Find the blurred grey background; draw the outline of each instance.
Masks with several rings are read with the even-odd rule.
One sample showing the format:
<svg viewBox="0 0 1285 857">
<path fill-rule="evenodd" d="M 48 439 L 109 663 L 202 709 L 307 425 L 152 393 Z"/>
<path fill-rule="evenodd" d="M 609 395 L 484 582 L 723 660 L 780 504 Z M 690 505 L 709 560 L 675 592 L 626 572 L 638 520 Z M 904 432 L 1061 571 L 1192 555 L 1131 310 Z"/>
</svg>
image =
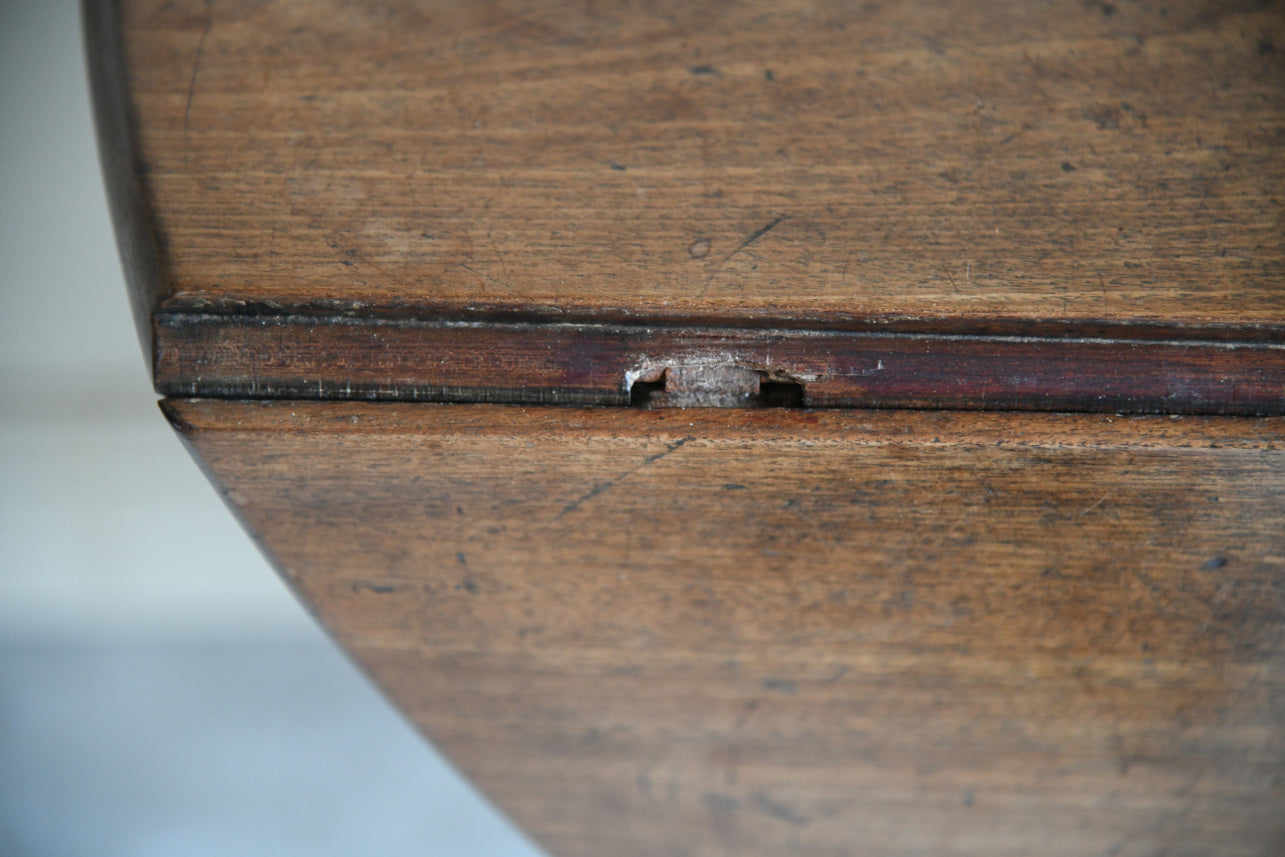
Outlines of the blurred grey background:
<svg viewBox="0 0 1285 857">
<path fill-rule="evenodd" d="M 398 717 L 312 623 L 241 532 L 158 413 L 130 318 L 94 148 L 77 3 L 72 0 L 0 0 L 0 542 L 0 855 L 409 855 L 535 857 L 538 852 L 470 788 Z"/>
</svg>

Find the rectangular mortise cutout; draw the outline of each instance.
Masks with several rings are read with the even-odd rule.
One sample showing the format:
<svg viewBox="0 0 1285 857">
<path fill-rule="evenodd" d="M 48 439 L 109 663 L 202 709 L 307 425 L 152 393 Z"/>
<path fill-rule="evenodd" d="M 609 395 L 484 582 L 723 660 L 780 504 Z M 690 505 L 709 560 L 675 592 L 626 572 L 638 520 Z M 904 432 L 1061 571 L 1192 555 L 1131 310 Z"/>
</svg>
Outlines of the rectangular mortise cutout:
<svg viewBox="0 0 1285 857">
<path fill-rule="evenodd" d="M 759 407 L 801 408 L 805 405 L 804 388 L 802 384 L 790 381 L 765 381 L 760 383 L 760 391 L 757 402 L 750 406 Z"/>
<path fill-rule="evenodd" d="M 803 407 L 806 401 L 804 385 L 793 380 L 774 378 L 769 380 L 766 372 L 738 367 L 696 365 L 669 367 L 635 378 L 629 388 L 631 406 L 645 408 L 689 407 L 756 408 L 774 407 L 789 408 Z"/>
</svg>

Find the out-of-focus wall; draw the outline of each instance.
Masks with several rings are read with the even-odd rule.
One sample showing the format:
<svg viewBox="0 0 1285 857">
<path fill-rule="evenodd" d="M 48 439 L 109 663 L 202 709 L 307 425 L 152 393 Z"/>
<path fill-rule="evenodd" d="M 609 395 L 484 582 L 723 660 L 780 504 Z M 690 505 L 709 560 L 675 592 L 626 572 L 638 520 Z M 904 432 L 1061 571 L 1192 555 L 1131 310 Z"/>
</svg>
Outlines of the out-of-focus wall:
<svg viewBox="0 0 1285 857">
<path fill-rule="evenodd" d="M 319 632 L 242 534 L 156 409 L 128 310 L 95 152 L 75 0 L 0 0 L 0 855 L 314 855 L 338 854 L 528 857 L 537 853 L 421 742 Z"/>
<path fill-rule="evenodd" d="M 243 633 L 297 638 L 312 628 L 232 521 L 158 413 L 130 315 L 96 157 L 76 4 L 73 0 L 4 0 L 0 39 L 0 462 L 0 638 L 138 636 Z"/>
</svg>

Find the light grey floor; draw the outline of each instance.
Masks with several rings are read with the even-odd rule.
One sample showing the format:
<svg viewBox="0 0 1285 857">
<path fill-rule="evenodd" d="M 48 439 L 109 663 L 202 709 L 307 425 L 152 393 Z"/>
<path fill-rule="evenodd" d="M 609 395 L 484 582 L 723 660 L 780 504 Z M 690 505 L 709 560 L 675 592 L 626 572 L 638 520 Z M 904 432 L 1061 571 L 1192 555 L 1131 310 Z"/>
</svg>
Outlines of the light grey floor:
<svg viewBox="0 0 1285 857">
<path fill-rule="evenodd" d="M 0 0 L 0 857 L 251 855 L 436 855 L 440 857 L 535 857 L 539 854 L 412 732 L 319 632 L 240 532 L 157 412 L 130 320 L 96 163 L 75 0 Z"/>
</svg>

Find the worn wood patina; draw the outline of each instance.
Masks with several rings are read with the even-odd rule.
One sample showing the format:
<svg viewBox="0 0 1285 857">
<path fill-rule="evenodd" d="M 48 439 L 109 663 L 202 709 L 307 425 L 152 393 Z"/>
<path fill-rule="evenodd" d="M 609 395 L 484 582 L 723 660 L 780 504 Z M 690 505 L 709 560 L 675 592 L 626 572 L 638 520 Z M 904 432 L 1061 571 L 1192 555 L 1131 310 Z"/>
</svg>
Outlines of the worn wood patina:
<svg viewBox="0 0 1285 857">
<path fill-rule="evenodd" d="M 1285 7 L 1281 2 L 1013 0 L 655 2 L 87 0 L 85 8 L 104 163 L 141 336 L 165 412 L 242 521 L 311 610 L 426 735 L 556 857 L 767 855 L 1279 855 L 1285 846 Z"/>
</svg>

